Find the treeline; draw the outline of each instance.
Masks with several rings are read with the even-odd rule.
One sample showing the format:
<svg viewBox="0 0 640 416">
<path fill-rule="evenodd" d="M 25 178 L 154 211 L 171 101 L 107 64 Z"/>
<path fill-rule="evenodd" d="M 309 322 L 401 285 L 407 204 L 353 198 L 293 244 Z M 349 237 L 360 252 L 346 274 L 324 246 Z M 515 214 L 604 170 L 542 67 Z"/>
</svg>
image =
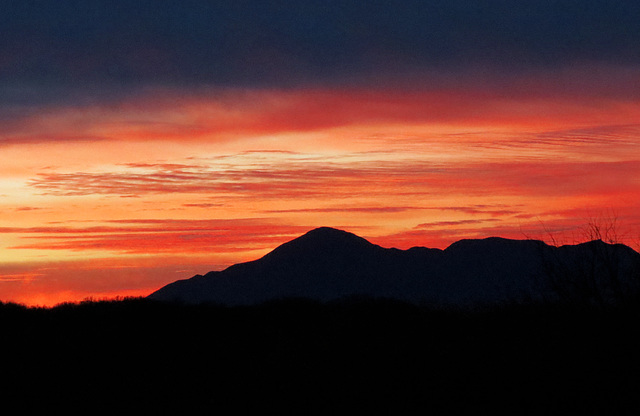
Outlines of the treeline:
<svg viewBox="0 0 640 416">
<path fill-rule="evenodd" d="M 389 300 L 353 299 L 324 304 L 302 299 L 289 299 L 251 307 L 191 306 L 135 299 L 67 304 L 52 308 L 28 308 L 11 304 L 0 304 L 3 404 L 18 404 L 22 410 L 33 407 L 83 412 L 101 410 L 153 412 L 172 410 L 187 414 L 200 413 L 242 414 L 274 412 L 281 414 L 323 414 L 375 412 L 381 414 L 637 414 L 640 409 L 640 306 L 634 303 L 603 308 L 564 304 L 510 305 L 472 310 L 443 310 Z"/>
</svg>

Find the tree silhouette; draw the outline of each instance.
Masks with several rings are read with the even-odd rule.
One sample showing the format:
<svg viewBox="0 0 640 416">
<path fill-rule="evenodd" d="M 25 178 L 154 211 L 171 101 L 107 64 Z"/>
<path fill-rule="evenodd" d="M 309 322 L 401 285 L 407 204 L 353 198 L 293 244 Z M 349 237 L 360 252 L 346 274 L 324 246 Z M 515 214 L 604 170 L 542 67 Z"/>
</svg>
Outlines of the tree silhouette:
<svg viewBox="0 0 640 416">
<path fill-rule="evenodd" d="M 559 245 L 552 233 L 548 233 L 554 249 L 541 249 L 541 257 L 546 281 L 551 287 L 556 296 L 556 300 L 602 306 L 632 301 L 638 298 L 640 291 L 640 256 L 627 246 L 621 243 L 618 218 L 614 216 L 600 216 L 589 219 L 581 232 L 581 239 L 585 242 L 573 247 Z"/>
</svg>

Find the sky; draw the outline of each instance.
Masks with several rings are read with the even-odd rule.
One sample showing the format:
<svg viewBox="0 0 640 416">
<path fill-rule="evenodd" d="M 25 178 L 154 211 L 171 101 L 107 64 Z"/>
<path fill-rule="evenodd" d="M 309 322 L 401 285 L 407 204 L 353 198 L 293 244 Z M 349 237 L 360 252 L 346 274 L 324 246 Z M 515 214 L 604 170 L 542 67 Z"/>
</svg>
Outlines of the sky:
<svg viewBox="0 0 640 416">
<path fill-rule="evenodd" d="M 258 258 L 279 245 L 321 225 L 351 231 L 385 247 L 408 248 L 414 246 L 444 248 L 461 238 L 534 238 L 557 244 L 587 241 L 589 224 L 615 224 L 616 240 L 637 248 L 640 241 L 640 2 L 612 0 L 253 1 L 156 0 L 4 1 L 0 22 L 0 301 L 46 306 L 83 300 L 146 295 L 173 281 Z"/>
</svg>

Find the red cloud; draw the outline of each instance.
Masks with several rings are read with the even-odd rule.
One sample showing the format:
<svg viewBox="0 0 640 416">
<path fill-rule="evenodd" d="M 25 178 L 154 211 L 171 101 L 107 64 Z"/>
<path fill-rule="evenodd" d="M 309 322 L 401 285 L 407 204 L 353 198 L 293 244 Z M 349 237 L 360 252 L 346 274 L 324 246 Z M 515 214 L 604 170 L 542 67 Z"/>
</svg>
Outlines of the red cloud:
<svg viewBox="0 0 640 416">
<path fill-rule="evenodd" d="M 273 221 L 257 219 L 212 220 L 167 220 L 128 220 L 106 221 L 111 225 L 103 226 L 74 227 L 68 226 L 23 228 L 15 227 L 0 228 L 0 233 L 12 233 L 21 235 L 31 242 L 11 247 L 13 249 L 71 250 L 75 251 L 96 250 L 135 254 L 151 254 L 172 253 L 182 255 L 193 253 L 207 253 L 216 252 L 220 253 L 243 252 L 266 249 L 307 231 L 309 227 L 279 224 Z"/>
<path fill-rule="evenodd" d="M 194 92 L 158 90 L 123 98 L 119 101 L 82 107 L 49 107 L 1 122 L 0 143 L 23 143 L 73 141 L 117 140 L 228 141 L 243 137 L 291 132 L 308 132 L 352 126 L 446 124 L 460 126 L 524 126 L 538 130 L 542 125 L 546 130 L 586 127 L 604 123 L 613 125 L 636 124 L 640 114 L 636 102 L 623 94 L 590 94 L 578 89 L 559 94 L 560 87 L 547 79 L 522 79 L 506 85 L 489 85 L 483 88 L 468 85 L 443 87 L 432 89 L 418 87 L 397 89 L 347 88 L 272 90 L 254 90 L 222 89 Z"/>
<path fill-rule="evenodd" d="M 478 195 L 489 193 L 500 194 L 538 195 L 605 194 L 634 191 L 639 187 L 636 176 L 640 174 L 640 161 L 635 160 L 614 162 L 551 161 L 495 162 L 484 163 L 470 162 L 449 165 L 417 160 L 396 161 L 374 160 L 367 162 L 301 162 L 284 160 L 276 166 L 255 162 L 248 167 L 232 166 L 206 166 L 154 165 L 144 172 L 128 171 L 93 173 L 86 172 L 68 173 L 42 173 L 29 184 L 47 195 L 77 195 L 110 194 L 128 196 L 171 193 L 228 194 L 258 198 L 298 198 L 360 194 L 419 195 L 436 192 L 442 195 L 457 192 Z"/>
</svg>

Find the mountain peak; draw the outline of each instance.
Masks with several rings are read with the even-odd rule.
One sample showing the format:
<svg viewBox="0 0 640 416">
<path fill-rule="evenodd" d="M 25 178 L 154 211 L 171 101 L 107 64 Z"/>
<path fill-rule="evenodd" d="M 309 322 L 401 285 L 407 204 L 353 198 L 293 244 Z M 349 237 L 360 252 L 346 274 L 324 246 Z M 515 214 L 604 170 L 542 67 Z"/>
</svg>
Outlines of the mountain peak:
<svg viewBox="0 0 640 416">
<path fill-rule="evenodd" d="M 309 231 L 297 239 L 295 240 L 312 240 L 335 241 L 335 242 L 342 241 L 366 241 L 365 239 L 354 234 L 346 231 L 330 227 L 320 227 Z"/>
<path fill-rule="evenodd" d="M 267 255 L 267 257 L 278 257 L 282 255 L 291 256 L 306 256 L 312 253 L 324 255 L 330 253 L 349 252 L 363 248 L 376 247 L 365 239 L 347 231 L 329 227 L 320 227 L 309 231 L 303 235 L 282 245 Z"/>
</svg>

